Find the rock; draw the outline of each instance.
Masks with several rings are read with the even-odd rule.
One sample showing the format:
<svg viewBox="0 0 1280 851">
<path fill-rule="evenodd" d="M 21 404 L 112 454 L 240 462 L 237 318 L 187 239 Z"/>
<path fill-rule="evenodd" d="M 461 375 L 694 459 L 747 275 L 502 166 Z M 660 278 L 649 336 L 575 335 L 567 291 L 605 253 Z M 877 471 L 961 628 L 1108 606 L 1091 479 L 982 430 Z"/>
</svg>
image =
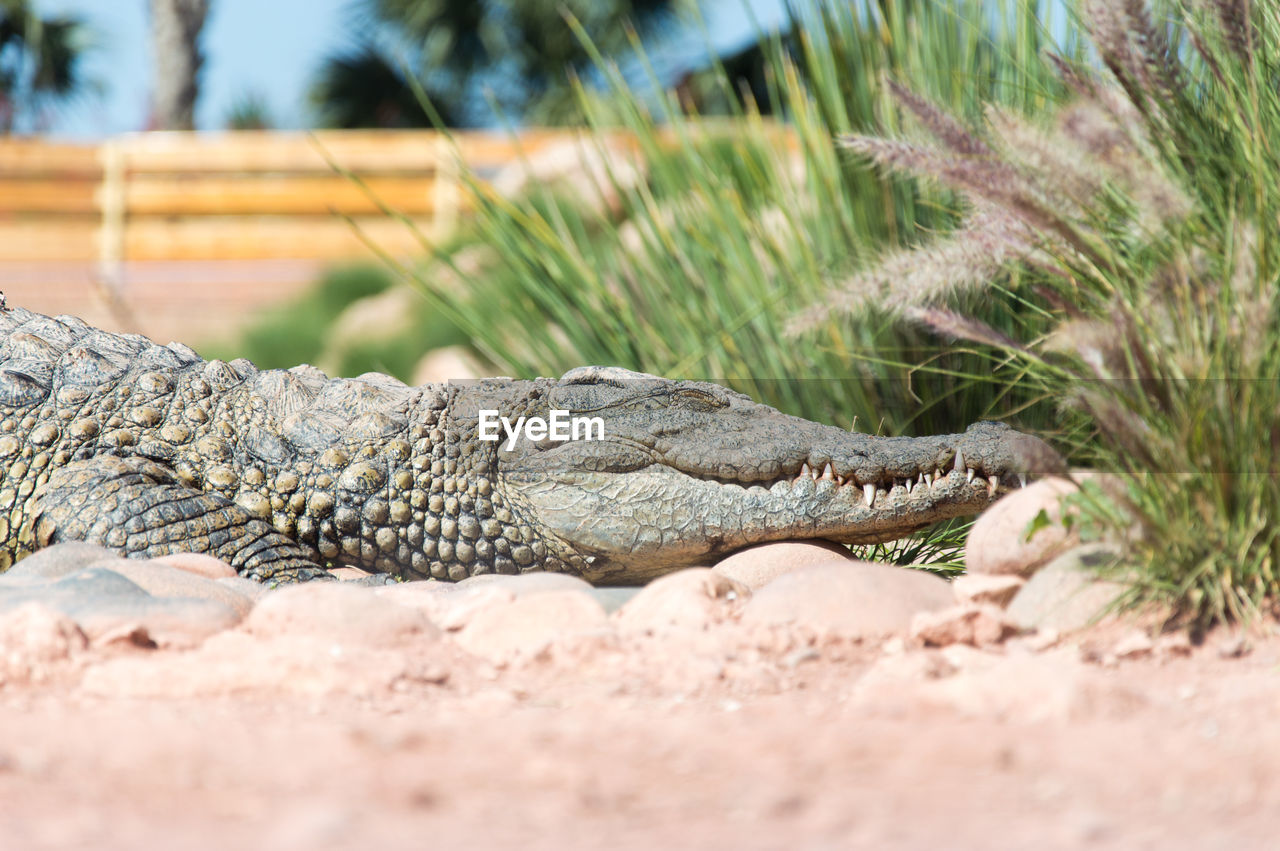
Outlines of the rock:
<svg viewBox="0 0 1280 851">
<path fill-rule="evenodd" d="M 1087 626 L 1107 609 L 1124 589 L 1119 583 L 1097 579 L 1093 569 L 1116 557 L 1115 550 L 1107 545 L 1093 544 L 1078 548 L 1060 556 L 1031 577 L 1006 609 L 1007 617 L 1024 628 L 1051 629 L 1061 633 L 1070 632 Z"/>
<path fill-rule="evenodd" d="M 803 624 L 819 630 L 831 631 L 858 638 L 871 638 L 906 632 L 916 612 L 944 609 L 953 603 L 952 591 L 946 581 L 923 571 L 869 562 L 853 561 L 845 563 L 815 565 L 783 575 L 758 591 L 743 609 L 741 619 L 744 625 L 770 625 Z"/>
<path fill-rule="evenodd" d="M 483 376 L 487 371 L 478 362 L 468 349 L 462 346 L 446 346 L 428 351 L 415 365 L 412 378 L 413 385 L 432 384 L 472 380 Z"/>
<path fill-rule="evenodd" d="M 556 590 L 514 598 L 504 604 L 488 606 L 476 612 L 456 635 L 457 644 L 468 652 L 494 662 L 504 662 L 520 656 L 532 656 L 551 643 L 610 630 L 609 619 L 600 605 L 588 595 L 577 591 Z"/>
<path fill-rule="evenodd" d="M 96 544 L 75 541 L 58 544 L 39 550 L 16 563 L 0 576 L 4 582 L 23 581 L 41 581 L 56 580 L 83 569 L 94 562 L 118 557 L 117 553 Z"/>
<path fill-rule="evenodd" d="M 1005 496 L 989 508 L 978 518 L 969 534 L 965 550 L 965 564 L 969 574 L 1010 574 L 1026 577 L 1058 555 L 1078 544 L 1078 535 L 1062 526 L 1061 498 L 1077 491 L 1076 485 L 1063 478 L 1046 478 Z M 1038 523 L 1040 527 L 1028 534 Z"/>
<path fill-rule="evenodd" d="M 422 612 L 396 603 L 379 596 L 378 590 L 331 582 L 313 582 L 278 589 L 262 599 L 245 620 L 244 629 L 258 637 L 289 636 L 313 636 L 346 643 L 371 646 L 395 646 L 410 642 L 432 641 L 439 638 L 441 632 Z"/>
<path fill-rule="evenodd" d="M 1132 629 L 1120 637 L 1112 649 L 1112 654 L 1119 659 L 1135 659 L 1150 656 L 1155 648 L 1155 644 L 1145 630 L 1137 629 Z"/>
<path fill-rule="evenodd" d="M 324 336 L 325 343 L 323 351 L 316 357 L 315 363 L 318 368 L 330 375 L 340 374 L 345 360 L 350 353 L 372 340 L 386 340 L 413 332 L 422 296 L 407 286 L 395 285 L 379 293 L 361 298 L 348 305 L 333 321 Z"/>
<path fill-rule="evenodd" d="M 987 604 L 1002 607 L 1007 606 L 1026 581 L 1020 577 L 1011 575 L 981 574 L 965 574 L 952 579 L 952 587 L 957 604 Z"/>
<path fill-rule="evenodd" d="M 36 602 L 28 602 L 0 615 L 0 685 L 9 682 L 15 683 L 38 682 L 46 680 L 49 667 L 68 658 L 87 647 L 87 639 L 75 622 L 62 613 Z"/>
<path fill-rule="evenodd" d="M 228 563 L 212 556 L 206 554 L 190 552 L 182 552 L 150 559 L 152 563 L 183 570 L 201 577 L 212 580 L 223 578 L 238 577 L 236 569 Z"/>
<path fill-rule="evenodd" d="M 94 644 L 108 644 L 123 639 L 138 645 L 165 648 L 190 648 L 198 646 L 211 636 L 234 627 L 241 621 L 240 613 L 223 603 L 208 599 L 137 597 L 120 596 L 90 603 L 69 613 Z"/>
<path fill-rule="evenodd" d="M 672 630 L 704 630 L 731 617 L 751 595 L 750 590 L 740 583 L 709 568 L 688 568 L 655 579 L 611 616 L 621 631 L 653 633 Z"/>
<path fill-rule="evenodd" d="M 712 569 L 718 574 L 736 581 L 754 591 L 762 587 L 782 575 L 803 567 L 834 561 L 853 561 L 853 557 L 848 549 L 838 544 L 824 541 L 784 541 L 753 546 L 730 555 L 716 564 Z"/>
<path fill-rule="evenodd" d="M 961 644 L 979 647 L 997 644 L 1019 632 L 1017 625 L 1009 621 L 1001 609 L 987 605 L 966 604 L 936 611 L 919 612 L 912 618 L 910 630 L 912 638 L 928 646 L 945 647 L 949 645 Z"/>
<path fill-rule="evenodd" d="M 90 566 L 52 582 L 36 582 L 14 586 L 0 595 L 0 611 L 10 610 L 29 602 L 36 602 L 55 610 L 72 619 L 93 643 L 112 639 L 122 634 L 146 633 L 146 643 L 168 647 L 190 647 L 198 644 L 210 635 L 235 625 L 240 619 L 239 613 L 224 603 L 209 599 L 155 598 L 136 583 L 113 570 Z"/>
<path fill-rule="evenodd" d="M 168 598 L 174 597 L 213 600 L 225 604 L 236 612 L 240 618 L 245 617 L 253 607 L 253 599 L 226 585 L 156 560 L 114 558 L 98 562 L 93 566 L 111 570 L 127 578 L 153 596 Z M 210 560 L 221 563 L 216 559 Z"/>
<path fill-rule="evenodd" d="M 469 578 L 456 583 L 453 587 L 461 593 L 480 587 L 497 587 L 509 589 L 516 598 L 536 593 L 543 593 L 551 591 L 578 591 L 589 593 L 593 590 L 592 585 L 581 578 L 561 573 L 538 571 L 516 575 L 486 574 Z"/>
</svg>

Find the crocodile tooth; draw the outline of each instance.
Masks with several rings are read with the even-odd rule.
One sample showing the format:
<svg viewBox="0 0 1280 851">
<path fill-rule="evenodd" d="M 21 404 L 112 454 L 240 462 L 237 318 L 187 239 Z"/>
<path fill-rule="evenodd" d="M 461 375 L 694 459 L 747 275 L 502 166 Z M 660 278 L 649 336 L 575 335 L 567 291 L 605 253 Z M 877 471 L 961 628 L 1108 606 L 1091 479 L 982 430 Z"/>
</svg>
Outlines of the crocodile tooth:
<svg viewBox="0 0 1280 851">
<path fill-rule="evenodd" d="M 999 482 L 997 475 L 992 475 L 987 478 L 988 486 L 988 496 L 993 496 L 996 492 Z"/>
<path fill-rule="evenodd" d="M 831 464 L 828 462 L 825 466 L 821 477 L 822 479 L 831 480 L 835 478 Z"/>
<path fill-rule="evenodd" d="M 873 507 L 876 495 L 876 487 L 871 482 L 863 485 L 864 496 L 868 507 Z"/>
<path fill-rule="evenodd" d="M 940 481 L 945 475 L 941 468 L 937 468 L 934 473 L 935 479 Z"/>
<path fill-rule="evenodd" d="M 968 468 L 966 472 L 966 479 L 967 483 L 972 481 L 975 475 L 975 468 Z"/>
<path fill-rule="evenodd" d="M 1027 479 L 1025 474 L 1019 473 L 1018 478 L 1020 487 L 1026 487 L 1027 483 Z"/>
<path fill-rule="evenodd" d="M 836 483 L 837 482 L 838 486 L 842 486 L 846 483 L 846 479 L 842 476 L 836 473 L 835 478 Z"/>
<path fill-rule="evenodd" d="M 962 451 L 957 450 L 954 461 L 953 469 L 958 472 L 965 469 Z"/>
<path fill-rule="evenodd" d="M 922 474 L 924 481 L 931 490 L 933 485 L 934 478 L 932 474 Z"/>
<path fill-rule="evenodd" d="M 925 476 L 923 472 L 918 474 L 917 483 L 916 481 L 917 486 L 924 484 L 925 480 Z"/>
<path fill-rule="evenodd" d="M 914 486 L 914 482 L 908 477 L 905 481 L 905 485 L 908 495 L 912 492 Z"/>
<path fill-rule="evenodd" d="M 807 477 L 811 477 L 811 473 L 808 463 L 803 463 L 799 474 L 797 478 Z"/>
</svg>

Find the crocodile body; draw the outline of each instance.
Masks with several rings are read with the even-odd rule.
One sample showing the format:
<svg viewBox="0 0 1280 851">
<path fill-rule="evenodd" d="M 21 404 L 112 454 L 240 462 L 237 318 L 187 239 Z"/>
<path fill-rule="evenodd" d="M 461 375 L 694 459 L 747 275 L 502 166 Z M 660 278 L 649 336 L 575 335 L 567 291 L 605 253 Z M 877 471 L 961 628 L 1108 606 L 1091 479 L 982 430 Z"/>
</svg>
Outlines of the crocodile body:
<svg viewBox="0 0 1280 851">
<path fill-rule="evenodd" d="M 189 347 L 97 330 L 70 316 L 49 317 L 16 308 L 0 311 L 0 570 L 44 545 L 84 539 L 136 558 L 197 550 L 224 559 L 250 579 L 281 581 L 328 577 L 327 567 L 346 564 L 403 578 L 459 579 L 484 572 L 564 571 L 598 582 L 634 583 L 762 541 L 811 538 L 867 543 L 895 538 L 947 517 L 976 513 L 1017 481 L 1028 460 L 1048 447 L 995 422 L 975 425 L 963 434 L 921 438 L 875 438 L 790 417 L 714 384 L 660 379 L 612 368 L 584 367 L 555 380 L 492 379 L 412 388 L 381 374 L 331 380 L 313 367 L 260 371 L 247 361 L 204 361 Z M 481 438 L 481 412 L 548 418 L 553 409 L 601 419 L 603 439 Z"/>
</svg>

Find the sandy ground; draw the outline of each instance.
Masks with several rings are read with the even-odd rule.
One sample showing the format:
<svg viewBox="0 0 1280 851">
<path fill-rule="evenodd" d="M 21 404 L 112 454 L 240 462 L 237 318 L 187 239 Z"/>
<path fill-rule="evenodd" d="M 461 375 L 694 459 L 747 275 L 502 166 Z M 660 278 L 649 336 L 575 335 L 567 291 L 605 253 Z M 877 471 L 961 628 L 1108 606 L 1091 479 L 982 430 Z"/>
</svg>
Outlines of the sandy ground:
<svg viewBox="0 0 1280 851">
<path fill-rule="evenodd" d="M 692 635 L 625 643 L 582 642 L 495 667 L 438 640 L 398 650 L 399 674 L 333 679 L 213 693 L 166 672 L 201 661 L 192 651 L 141 649 L 120 642 L 48 670 L 39 682 L 0 688 L 0 847 L 7 848 L 652 848 L 1275 848 L 1280 827 L 1280 638 L 1254 638 L 1243 656 L 1227 658 L 1234 638 L 1221 634 L 1188 653 L 1157 650 L 1124 660 L 1099 651 L 1115 638 L 1105 634 L 1038 652 L 1013 644 L 992 650 L 936 651 L 835 639 L 771 647 L 753 638 L 716 657 Z"/>
</svg>

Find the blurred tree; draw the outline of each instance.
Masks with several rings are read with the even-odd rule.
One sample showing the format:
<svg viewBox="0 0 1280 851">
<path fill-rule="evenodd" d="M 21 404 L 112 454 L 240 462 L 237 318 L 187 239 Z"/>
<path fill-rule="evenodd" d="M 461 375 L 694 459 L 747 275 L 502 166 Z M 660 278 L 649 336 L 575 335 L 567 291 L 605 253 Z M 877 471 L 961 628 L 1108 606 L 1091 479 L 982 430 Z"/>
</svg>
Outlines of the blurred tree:
<svg viewBox="0 0 1280 851">
<path fill-rule="evenodd" d="M 692 0 L 355 0 L 363 42 L 358 50 L 330 57 L 320 71 L 311 94 L 320 121 L 331 126 L 422 126 L 429 123 L 400 70 L 401 65 L 413 74 L 447 124 L 463 126 L 493 123 L 496 113 L 538 124 L 566 123 L 577 118 L 570 77 L 590 71 L 590 54 L 567 24 L 566 14 L 576 18 L 593 44 L 605 55 L 617 55 L 627 48 L 630 32 L 649 37 L 674 21 L 677 10 Z"/>
<path fill-rule="evenodd" d="M 69 16 L 39 18 L 30 0 L 0 0 L 0 135 L 21 131 L 38 131 L 44 127 L 48 108 L 85 90 L 88 84 L 80 68 L 81 57 L 90 46 L 88 31 L 79 19 Z"/>
<path fill-rule="evenodd" d="M 154 129 L 169 130 L 194 130 L 194 109 L 198 94 L 198 76 L 203 60 L 199 43 L 210 0 L 150 0 L 152 43 L 155 60 L 151 123 Z"/>
</svg>

